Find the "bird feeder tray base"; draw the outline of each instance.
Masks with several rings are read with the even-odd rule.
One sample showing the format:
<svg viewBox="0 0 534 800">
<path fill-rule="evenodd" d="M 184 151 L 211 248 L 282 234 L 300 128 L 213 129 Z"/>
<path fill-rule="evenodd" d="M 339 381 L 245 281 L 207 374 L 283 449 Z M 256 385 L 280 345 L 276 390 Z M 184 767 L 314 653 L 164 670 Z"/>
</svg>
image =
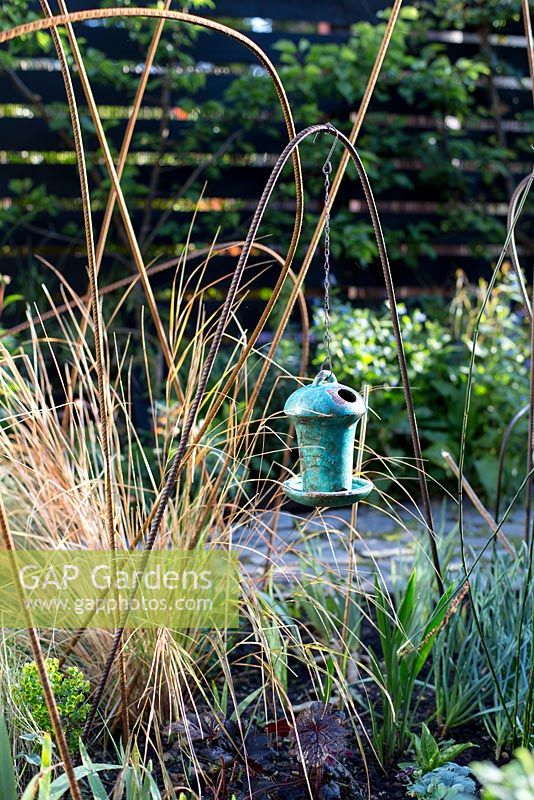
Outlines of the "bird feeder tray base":
<svg viewBox="0 0 534 800">
<path fill-rule="evenodd" d="M 302 477 L 296 476 L 284 482 L 283 489 L 286 495 L 292 500 L 305 506 L 331 508 L 352 505 L 364 499 L 371 493 L 374 488 L 374 484 L 368 480 L 360 478 L 352 478 L 352 489 L 335 492 L 304 492 L 302 485 Z"/>
</svg>

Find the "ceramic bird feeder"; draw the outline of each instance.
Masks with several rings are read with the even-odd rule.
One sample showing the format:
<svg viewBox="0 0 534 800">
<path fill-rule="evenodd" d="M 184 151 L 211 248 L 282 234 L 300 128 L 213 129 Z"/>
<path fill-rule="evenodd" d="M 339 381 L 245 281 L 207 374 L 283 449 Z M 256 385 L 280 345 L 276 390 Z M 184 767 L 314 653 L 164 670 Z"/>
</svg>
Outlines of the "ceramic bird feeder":
<svg viewBox="0 0 534 800">
<path fill-rule="evenodd" d="M 283 486 L 285 493 L 293 500 L 303 505 L 315 507 L 334 507 L 353 504 L 367 497 L 374 487 L 371 481 L 353 476 L 353 458 L 356 424 L 367 411 L 363 398 L 351 388 L 338 383 L 331 370 L 321 370 L 311 385 L 300 388 L 290 395 L 285 404 L 284 413 L 295 423 L 302 473 L 286 481 Z"/>
</svg>

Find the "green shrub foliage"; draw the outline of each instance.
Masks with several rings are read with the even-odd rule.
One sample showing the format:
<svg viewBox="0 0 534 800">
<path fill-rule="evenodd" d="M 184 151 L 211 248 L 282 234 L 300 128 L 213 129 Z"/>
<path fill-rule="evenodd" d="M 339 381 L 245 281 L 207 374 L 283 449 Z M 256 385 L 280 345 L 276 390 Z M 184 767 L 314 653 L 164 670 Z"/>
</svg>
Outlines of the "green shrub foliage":
<svg viewBox="0 0 534 800">
<path fill-rule="evenodd" d="M 515 758 L 508 764 L 500 768 L 489 762 L 472 764 L 474 773 L 483 786 L 482 795 L 482 800 L 527 800 L 534 797 L 534 754 L 526 748 L 520 748 L 515 753 Z"/>
<path fill-rule="evenodd" d="M 470 742 L 456 743 L 451 740 L 447 740 L 439 742 L 431 733 L 427 725 L 423 722 L 420 736 L 413 734 L 414 747 L 417 766 L 422 775 L 433 771 L 451 762 L 452 759 L 456 758 L 465 750 L 475 746 Z"/>
<path fill-rule="evenodd" d="M 58 658 L 48 658 L 45 663 L 52 690 L 55 696 L 64 729 L 71 748 L 76 746 L 89 710 L 87 699 L 90 688 L 89 682 L 78 667 L 72 665 L 61 670 Z M 16 705 L 25 707 L 30 713 L 36 725 L 41 731 L 52 733 L 52 727 L 42 688 L 36 663 L 32 661 L 23 666 L 19 680 L 13 690 L 13 699 Z"/>
<path fill-rule="evenodd" d="M 400 304 L 401 325 L 425 459 L 431 464 L 430 471 L 437 480 L 455 480 L 444 472 L 443 449 L 458 457 L 469 365 L 473 344 L 473 326 L 485 285 L 482 280 L 475 294 L 462 281 L 449 308 L 431 302 L 413 307 Z M 506 427 L 516 412 L 528 402 L 528 326 L 519 305 L 515 282 L 509 272 L 493 294 L 481 323 L 477 342 L 473 390 L 467 439 L 465 471 L 472 483 L 493 501 L 496 487 L 498 454 Z M 367 445 L 382 457 L 412 457 L 413 453 L 389 310 L 385 305 L 378 308 L 358 308 L 338 301 L 331 312 L 332 352 L 337 379 L 358 389 L 365 383 L 371 386 L 369 405 L 371 410 L 367 435 Z M 518 489 L 524 474 L 526 450 L 523 446 L 526 418 L 519 425 L 509 448 L 504 473 L 504 489 L 510 493 Z M 322 337 L 322 311 L 317 311 L 314 331 L 318 340 Z M 318 351 L 316 365 L 322 363 L 323 353 Z"/>
</svg>

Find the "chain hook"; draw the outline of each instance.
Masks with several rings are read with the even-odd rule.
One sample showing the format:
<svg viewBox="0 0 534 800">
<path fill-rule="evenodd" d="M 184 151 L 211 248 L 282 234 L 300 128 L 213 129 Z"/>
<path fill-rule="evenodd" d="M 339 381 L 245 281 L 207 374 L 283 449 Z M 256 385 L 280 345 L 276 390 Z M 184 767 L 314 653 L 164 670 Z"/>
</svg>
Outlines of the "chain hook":
<svg viewBox="0 0 534 800">
<path fill-rule="evenodd" d="M 324 174 L 329 174 L 332 172 L 332 168 L 331 159 L 335 150 L 338 140 L 339 136 L 339 132 L 329 121 L 326 126 L 328 130 L 332 131 L 334 135 L 334 140 L 331 146 L 328 154 L 323 166 L 322 170 Z"/>
</svg>

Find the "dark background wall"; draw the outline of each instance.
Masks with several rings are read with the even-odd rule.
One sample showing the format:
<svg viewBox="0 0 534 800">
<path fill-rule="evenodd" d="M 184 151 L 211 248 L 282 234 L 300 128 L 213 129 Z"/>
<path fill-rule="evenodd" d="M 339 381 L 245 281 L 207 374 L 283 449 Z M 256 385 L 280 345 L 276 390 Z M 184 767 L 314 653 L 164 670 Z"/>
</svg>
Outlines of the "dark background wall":
<svg viewBox="0 0 534 800">
<path fill-rule="evenodd" d="M 396 284 L 406 292 L 450 292 L 457 267 L 473 278 L 488 272 L 504 238 L 504 224 L 509 193 L 531 166 L 532 103 L 523 28 L 518 13 L 519 3 L 490 3 L 500 9 L 490 21 L 471 15 L 444 17 L 436 3 L 434 17 L 418 2 L 425 25 L 407 17 L 408 32 L 398 48 L 412 58 L 398 66 L 401 56 L 394 53 L 384 67 L 385 78 L 371 104 L 360 142 L 370 171 L 391 248 Z M 198 246 L 209 241 L 220 226 L 222 238 L 243 237 L 269 171 L 285 141 L 276 106 L 251 53 L 223 36 L 176 29 L 168 47 L 162 46 L 145 101 L 124 182 L 126 195 L 148 260 L 166 258 L 181 252 L 199 193 L 205 191 L 193 239 Z M 54 53 L 46 37 L 14 45 L 0 55 L 0 239 L 1 271 L 15 277 L 17 285 L 30 296 L 44 275 L 53 291 L 58 281 L 35 260 L 36 251 L 49 260 L 81 291 L 86 280 L 77 182 L 62 81 Z M 358 58 L 375 47 L 359 50 L 370 29 L 359 27 L 351 40 L 351 25 L 364 22 L 377 25 L 388 2 L 344 0 L 216 0 L 215 7 L 200 8 L 198 12 L 246 31 L 287 74 L 288 94 L 294 102 L 297 128 L 329 117 L 349 130 L 371 63 L 351 64 L 346 88 L 338 77 L 331 95 L 321 96 L 323 61 L 319 61 L 317 104 L 299 93 L 299 77 L 285 50 L 275 46 L 282 39 L 295 44 L 304 69 L 310 48 L 299 55 L 300 42 L 333 47 L 333 59 L 348 42 Z M 118 23 L 77 25 L 111 143 L 120 145 L 144 50 L 155 23 Z M 353 297 L 380 297 L 382 285 L 361 193 L 350 172 L 335 207 L 333 240 L 337 281 Z M 265 224 L 271 243 L 283 252 L 291 226 L 294 202 L 289 172 L 286 186 L 275 197 Z M 108 184 L 83 97 L 79 92 L 94 194 L 94 217 L 97 232 Z M 321 197 L 320 167 L 324 153 L 306 145 L 302 152 L 309 191 L 307 233 L 313 228 Z M 118 219 L 113 227 L 103 274 L 111 280 L 133 271 Z M 488 72 L 475 75 L 468 93 L 471 105 L 458 111 L 454 90 L 465 61 L 488 65 Z M 39 10 L 36 3 L 15 2 L 12 12 L 2 11 L 2 28 Z M 522 256 L 531 259 L 532 203 L 518 231 Z M 423 76 L 410 94 L 395 70 L 400 69 Z M 310 273 L 309 292 L 318 292 L 322 269 L 318 258 Z M 451 67 L 448 88 L 439 84 L 446 79 L 446 69 L 439 70 L 440 52 Z M 70 0 L 70 10 L 93 6 L 86 0 Z M 231 262 L 220 259 L 212 268 L 214 272 L 225 270 Z M 434 65 L 425 84 L 425 62 L 429 57 Z M 173 73 L 166 86 L 165 69 Z M 222 148 L 217 165 L 211 159 Z"/>
</svg>

